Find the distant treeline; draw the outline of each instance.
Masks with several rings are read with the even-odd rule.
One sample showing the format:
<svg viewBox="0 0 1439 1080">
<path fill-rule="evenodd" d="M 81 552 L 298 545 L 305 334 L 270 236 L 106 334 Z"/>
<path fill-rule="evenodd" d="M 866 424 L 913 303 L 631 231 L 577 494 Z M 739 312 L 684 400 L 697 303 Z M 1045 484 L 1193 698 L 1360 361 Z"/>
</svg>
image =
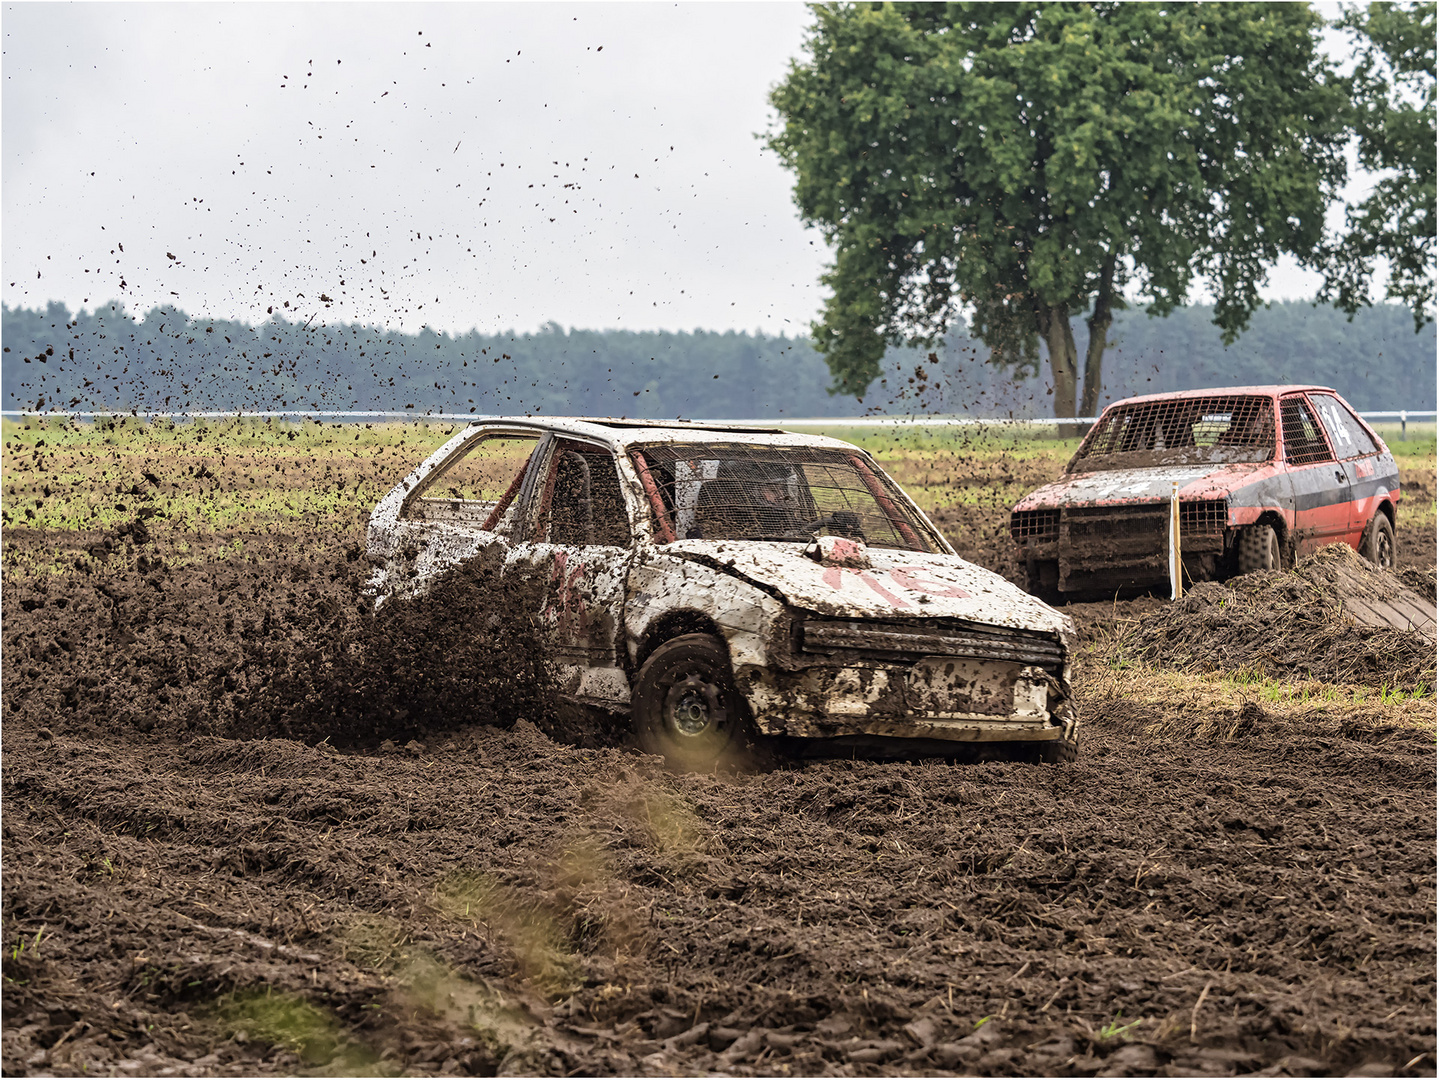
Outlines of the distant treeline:
<svg viewBox="0 0 1439 1080">
<path fill-rule="evenodd" d="M 421 412 L 578 414 L 647 417 L 772 418 L 922 412 L 1051 416 L 1043 372 L 1017 380 L 985 362 L 986 348 L 956 332 L 930 361 L 924 351 L 894 350 L 863 400 L 829 395 L 830 371 L 806 339 L 731 331 L 656 332 L 567 330 L 552 322 L 534 333 L 400 333 L 358 323 L 300 324 L 276 317 L 260 325 L 191 316 L 175 308 L 157 308 L 136 319 L 117 304 L 75 314 L 53 301 L 44 311 L 3 307 L 1 382 L 5 409 L 158 411 L 399 409 Z M 1115 320 L 1103 402 L 1134 394 L 1217 385 L 1312 382 L 1334 386 L 1360 409 L 1435 408 L 1435 326 L 1416 336 L 1409 312 L 1392 304 L 1361 311 L 1351 324 L 1336 310 L 1290 301 L 1256 313 L 1250 330 L 1226 350 L 1202 305 L 1180 310 L 1163 321 L 1124 311 Z M 1088 329 L 1075 324 L 1081 343 Z"/>
</svg>

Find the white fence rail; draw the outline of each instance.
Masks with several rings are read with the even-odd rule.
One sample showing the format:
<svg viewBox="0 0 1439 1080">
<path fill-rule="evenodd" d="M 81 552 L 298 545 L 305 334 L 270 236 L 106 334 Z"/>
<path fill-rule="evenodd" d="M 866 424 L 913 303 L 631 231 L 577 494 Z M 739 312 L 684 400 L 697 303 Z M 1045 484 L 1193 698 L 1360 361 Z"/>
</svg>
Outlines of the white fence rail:
<svg viewBox="0 0 1439 1080">
<path fill-rule="evenodd" d="M 299 418 L 354 418 L 456 420 L 473 421 L 491 419 L 489 415 L 457 413 L 439 413 L 420 410 L 274 410 L 176 411 L 0 410 L 0 415 L 12 417 L 63 418 L 110 418 L 133 417 L 149 419 L 192 419 L 288 417 Z M 1013 424 L 1052 425 L 1096 422 L 1098 417 L 1057 418 L 1053 417 L 993 417 L 987 418 L 913 415 L 893 416 L 860 416 L 819 418 L 710 419 L 696 422 L 773 426 L 780 424 L 799 426 L 963 426 Z M 1416 419 L 1436 416 L 1436 410 L 1360 411 L 1359 416 L 1369 419 Z"/>
<path fill-rule="evenodd" d="M 277 418 L 362 421 L 367 419 L 378 420 L 482 421 L 492 417 L 471 414 L 430 412 L 419 410 L 270 410 L 202 411 L 81 411 L 59 410 L 40 411 L 0 410 L 0 416 L 22 418 L 57 419 L 113 419 L 118 418 L 192 420 L 246 418 Z M 1097 417 L 1056 418 L 1052 417 L 1021 418 L 1011 417 L 982 418 L 950 416 L 871 416 L 853 417 L 708 420 L 704 422 L 739 426 L 857 428 L 911 427 L 932 428 L 1019 425 L 1044 426 L 1096 423 Z M 1436 410 L 1392 410 L 1359 412 L 1367 420 L 1399 420 L 1402 432 L 1407 432 L 1408 421 L 1436 417 Z"/>
</svg>

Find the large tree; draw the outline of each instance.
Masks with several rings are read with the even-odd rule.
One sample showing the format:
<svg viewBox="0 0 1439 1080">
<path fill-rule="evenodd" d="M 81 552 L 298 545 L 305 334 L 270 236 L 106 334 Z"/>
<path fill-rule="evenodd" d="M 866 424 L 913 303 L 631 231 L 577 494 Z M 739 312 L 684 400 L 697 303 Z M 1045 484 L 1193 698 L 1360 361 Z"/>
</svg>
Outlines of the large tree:
<svg viewBox="0 0 1439 1080">
<path fill-rule="evenodd" d="M 1099 402 L 1102 361 L 1113 311 L 1130 294 L 1160 315 L 1185 302 L 1197 278 L 1207 281 L 1215 299 L 1215 321 L 1232 339 L 1256 308 L 1268 268 L 1285 251 L 1310 259 L 1323 238 L 1323 213 L 1344 173 L 1340 152 L 1344 90 L 1332 80 L 1317 43 L 1324 20 L 1301 4 L 993 3 L 817 5 L 805 52 L 770 96 L 780 120 L 767 141 L 796 175 L 795 198 L 804 219 L 820 228 L 835 253 L 824 281 L 832 292 L 813 331 L 840 392 L 862 395 L 877 373 L 886 344 L 931 345 L 965 312 L 995 361 L 1034 369 L 1042 340 L 1048 355 L 1056 416 L 1092 415 Z M 1079 359 L 1070 316 L 1088 316 L 1082 402 L 1078 402 Z"/>
<path fill-rule="evenodd" d="M 1436 4 L 1372 2 L 1365 9 L 1347 9 L 1337 23 L 1356 37 L 1357 65 L 1349 80 L 1353 104 L 1352 125 L 1357 138 L 1359 163 L 1377 176 L 1369 196 L 1348 210 L 1345 233 L 1328 251 L 1323 295 L 1351 314 L 1370 301 L 1370 283 L 1378 257 L 1388 261 L 1387 297 L 1410 306 L 1417 331 L 1434 318 L 1436 217 Z"/>
</svg>

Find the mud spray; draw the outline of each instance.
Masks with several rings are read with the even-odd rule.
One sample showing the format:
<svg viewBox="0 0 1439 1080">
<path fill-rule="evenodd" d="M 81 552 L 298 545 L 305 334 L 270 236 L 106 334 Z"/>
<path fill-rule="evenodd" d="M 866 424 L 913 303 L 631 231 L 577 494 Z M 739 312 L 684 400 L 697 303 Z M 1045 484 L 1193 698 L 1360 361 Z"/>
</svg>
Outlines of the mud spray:
<svg viewBox="0 0 1439 1080">
<path fill-rule="evenodd" d="M 356 547 L 272 540 L 248 544 L 244 554 L 176 567 L 137 520 L 93 539 L 70 575 L 9 578 L 5 592 L 5 720 L 28 720 L 67 734 L 132 728 L 152 735 L 203 734 L 249 739 L 271 737 L 361 746 L 426 737 L 433 732 L 479 724 L 506 726 L 523 717 L 550 729 L 543 644 L 533 625 L 540 594 L 522 582 L 500 581 L 494 567 L 474 560 L 440 577 L 425 597 L 389 602 L 378 611 L 361 590 L 369 568 Z"/>
</svg>

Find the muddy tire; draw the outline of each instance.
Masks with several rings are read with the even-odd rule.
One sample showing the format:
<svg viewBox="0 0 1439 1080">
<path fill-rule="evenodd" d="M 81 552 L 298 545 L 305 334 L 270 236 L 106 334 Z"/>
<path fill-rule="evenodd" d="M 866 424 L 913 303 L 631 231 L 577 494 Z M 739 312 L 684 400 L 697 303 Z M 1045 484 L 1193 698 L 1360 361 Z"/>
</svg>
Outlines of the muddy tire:
<svg viewBox="0 0 1439 1080">
<path fill-rule="evenodd" d="M 710 771 L 722 765 L 744 763 L 749 733 L 745 703 L 734 685 L 727 651 L 721 641 L 708 634 L 686 634 L 659 646 L 640 669 L 632 704 L 636 736 L 645 752 L 664 756 L 670 767 L 682 771 Z"/>
<path fill-rule="evenodd" d="M 1058 586 L 1059 582 L 1058 562 L 1054 560 L 1045 561 L 1029 560 L 1024 565 L 1026 591 L 1046 603 L 1056 605 L 1062 602 L 1063 597 Z"/>
<path fill-rule="evenodd" d="M 1387 516 L 1381 512 L 1377 512 L 1366 529 L 1361 542 L 1360 553 L 1367 560 L 1382 569 L 1393 570 L 1396 564 L 1396 544 L 1394 530 Z"/>
<path fill-rule="evenodd" d="M 1279 539 L 1272 526 L 1264 523 L 1244 528 L 1239 537 L 1237 553 L 1237 570 L 1240 575 L 1260 570 L 1273 570 L 1282 569 L 1282 557 Z"/>
<path fill-rule="evenodd" d="M 1050 764 L 1071 763 L 1078 760 L 1078 730 L 1071 730 L 1068 736 L 1049 741 L 1032 741 L 965 744 L 966 750 L 956 757 L 961 760 L 978 762 L 996 760 L 1001 760 L 1032 764 L 1037 763 Z"/>
<path fill-rule="evenodd" d="M 1077 761 L 1079 755 L 1077 739 L 1077 732 L 1071 732 L 1069 736 L 1049 742 L 1039 744 L 1039 761 L 1043 763 L 1071 763 Z"/>
</svg>

